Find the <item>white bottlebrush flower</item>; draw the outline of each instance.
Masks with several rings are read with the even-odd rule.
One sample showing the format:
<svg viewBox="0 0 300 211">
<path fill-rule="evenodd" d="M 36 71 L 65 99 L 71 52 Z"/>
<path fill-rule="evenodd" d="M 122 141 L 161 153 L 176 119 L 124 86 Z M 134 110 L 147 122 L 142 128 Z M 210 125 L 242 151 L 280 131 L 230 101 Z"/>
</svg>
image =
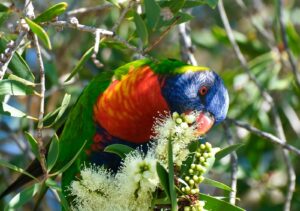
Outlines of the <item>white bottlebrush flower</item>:
<svg viewBox="0 0 300 211">
<path fill-rule="evenodd" d="M 138 150 L 134 151 L 127 156 L 124 161 L 121 168 L 117 174 L 116 177 L 118 191 L 114 197 L 122 202 L 123 210 L 150 210 L 153 197 L 153 193 L 156 189 L 159 183 L 159 179 L 156 170 L 156 161 L 155 156 L 151 148 L 146 155 Z"/>
<path fill-rule="evenodd" d="M 120 210 L 116 204 L 111 202 L 111 197 L 116 190 L 116 186 L 114 182 L 113 177 L 107 170 L 102 167 L 90 166 L 92 167 L 84 167 L 81 171 L 81 179 L 72 182 L 70 186 L 70 195 L 75 196 L 72 205 L 72 210 L 83 210 L 87 211 L 106 210 Z"/>
<path fill-rule="evenodd" d="M 167 158 L 168 154 L 168 140 L 172 139 L 173 153 L 173 158 L 174 164 L 180 167 L 182 163 L 187 157 L 189 153 L 188 146 L 191 142 L 197 140 L 198 136 L 196 132 L 196 128 L 194 124 L 197 114 L 195 113 L 191 113 L 187 115 L 179 115 L 178 113 L 174 112 L 172 116 L 168 114 L 159 116 L 161 118 L 157 118 L 155 124 L 153 128 L 155 136 L 151 138 L 153 138 L 156 143 L 155 150 L 158 159 L 166 168 L 168 162 Z"/>
</svg>

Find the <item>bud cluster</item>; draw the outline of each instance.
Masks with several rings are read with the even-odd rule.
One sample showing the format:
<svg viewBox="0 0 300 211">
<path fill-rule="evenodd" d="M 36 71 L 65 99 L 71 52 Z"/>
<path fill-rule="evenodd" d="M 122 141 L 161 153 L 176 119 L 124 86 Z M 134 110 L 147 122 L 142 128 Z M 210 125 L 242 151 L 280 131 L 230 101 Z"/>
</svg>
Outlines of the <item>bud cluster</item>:
<svg viewBox="0 0 300 211">
<path fill-rule="evenodd" d="M 199 189 L 199 185 L 204 179 L 204 178 L 203 174 L 207 171 L 208 163 L 208 159 L 214 156 L 214 153 L 212 153 L 212 147 L 210 143 L 206 142 L 206 143 L 200 145 L 196 151 L 195 151 L 193 164 L 192 162 L 187 172 L 185 177 L 184 178 L 185 183 L 181 190 L 184 194 L 189 195 L 197 195 L 197 197 L 190 197 L 188 198 L 193 198 L 197 199 L 197 200 L 192 200 L 192 201 L 189 206 L 185 206 L 184 209 L 185 210 L 201 211 L 205 210 L 204 207 L 204 202 L 198 200 L 198 199 L 198 195 L 200 191 Z"/>
</svg>

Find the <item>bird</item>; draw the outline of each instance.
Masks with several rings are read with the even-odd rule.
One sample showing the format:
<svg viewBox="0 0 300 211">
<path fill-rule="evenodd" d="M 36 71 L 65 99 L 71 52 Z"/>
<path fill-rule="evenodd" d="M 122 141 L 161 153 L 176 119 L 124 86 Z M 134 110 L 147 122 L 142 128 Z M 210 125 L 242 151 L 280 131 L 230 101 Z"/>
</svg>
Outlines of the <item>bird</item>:
<svg viewBox="0 0 300 211">
<path fill-rule="evenodd" d="M 204 135 L 214 126 L 223 121 L 226 117 L 229 105 L 228 91 L 219 75 L 207 67 L 193 66 L 174 59 L 167 59 L 156 61 L 149 59 L 141 59 L 126 64 L 113 71 L 104 71 L 94 78 L 83 91 L 69 114 L 59 139 L 59 149 L 58 158 L 51 172 L 57 172 L 73 160 L 75 155 L 83 148 L 72 164 L 62 175 L 62 189 L 66 190 L 79 172 L 81 167 L 86 163 L 105 166 L 115 171 L 120 165 L 120 158 L 113 153 L 105 152 L 105 148 L 112 144 L 123 144 L 134 148 L 141 147 L 146 150 L 153 134 L 152 127 L 157 116 L 163 113 L 175 112 L 188 114 L 193 111 L 197 111 L 196 124 L 198 135 Z M 23 175 L 3 192 L 0 197 L 4 196 L 26 183 L 32 178 Z M 27 170 L 34 176 L 39 176 L 43 173 L 39 164 L 36 159 Z"/>
</svg>

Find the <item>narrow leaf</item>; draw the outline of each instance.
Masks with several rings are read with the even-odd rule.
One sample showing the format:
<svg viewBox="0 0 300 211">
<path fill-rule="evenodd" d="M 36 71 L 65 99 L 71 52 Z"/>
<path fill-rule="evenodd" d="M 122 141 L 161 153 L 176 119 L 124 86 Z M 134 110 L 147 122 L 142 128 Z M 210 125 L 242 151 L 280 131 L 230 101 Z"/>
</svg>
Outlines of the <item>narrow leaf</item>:
<svg viewBox="0 0 300 211">
<path fill-rule="evenodd" d="M 37 16 L 34 20 L 34 22 L 38 23 L 42 22 L 51 21 L 51 20 L 65 12 L 65 11 L 67 8 L 68 4 L 65 2 L 61 2 L 59 3 L 54 5 L 43 12 Z"/>
<path fill-rule="evenodd" d="M 15 52 L 8 66 L 11 71 L 16 75 L 21 78 L 27 80 L 31 82 L 34 82 L 35 79 L 34 76 L 25 60 L 16 52 Z M 0 37 L 0 52 L 4 52 L 5 49 L 8 42 L 7 40 L 6 40 L 2 37 Z"/>
<path fill-rule="evenodd" d="M 128 153 L 129 154 L 131 151 L 135 150 L 134 149 L 126 145 L 120 144 L 113 144 L 108 146 L 103 150 L 106 152 L 108 152 L 113 153 L 117 155 L 121 158 L 124 159 Z"/>
<path fill-rule="evenodd" d="M 66 82 L 73 78 L 74 75 L 81 70 L 83 66 L 91 56 L 93 52 L 94 47 L 92 47 L 86 51 L 79 61 L 75 67 L 72 71 L 70 75 L 65 81 Z"/>
<path fill-rule="evenodd" d="M 66 93 L 63 99 L 62 104 L 61 106 L 52 112 L 48 114 L 44 117 L 43 121 L 45 121 L 57 114 L 57 115 L 54 120 L 50 125 L 44 126 L 47 127 L 52 127 L 62 116 L 68 107 L 71 97 L 71 95 Z"/>
<path fill-rule="evenodd" d="M 31 147 L 31 150 L 36 157 L 36 158 L 40 159 L 39 153 L 37 140 L 29 133 L 27 132 L 25 132 L 26 139 L 27 139 Z"/>
<path fill-rule="evenodd" d="M 183 6 L 185 2 L 185 0 L 171 0 L 171 3 L 170 8 L 173 13 L 177 13 Z"/>
<path fill-rule="evenodd" d="M 39 184 L 35 184 L 25 189 L 13 197 L 7 205 L 4 210 L 7 211 L 15 210 L 16 209 L 21 207 L 33 198 L 33 196 L 35 196 L 39 189 L 40 185 Z"/>
<path fill-rule="evenodd" d="M 19 81 L 14 80 L 10 79 L 4 79 L 0 81 L 0 95 L 10 95 L 19 96 L 30 95 L 35 93 L 34 87 L 32 86 L 27 85 Z"/>
<path fill-rule="evenodd" d="M 64 210 L 71 210 L 66 199 L 62 193 L 61 187 L 53 180 L 49 178 L 49 179 L 46 180 L 46 184 L 50 189 L 58 194 L 60 200 L 60 204 L 63 206 Z"/>
<path fill-rule="evenodd" d="M 230 187 L 220 182 L 207 178 L 206 177 L 202 183 L 208 185 L 221 189 L 228 191 L 231 191 L 229 192 L 233 191 Z"/>
<path fill-rule="evenodd" d="M 221 150 L 215 154 L 215 159 L 218 160 L 219 160 L 228 155 L 234 151 L 235 151 L 239 148 L 245 144 L 242 143 L 237 144 L 231 145 Z"/>
<path fill-rule="evenodd" d="M 170 139 L 168 139 L 168 159 L 169 179 L 169 190 L 171 202 L 171 210 L 173 211 L 177 210 L 177 199 L 175 187 L 174 178 L 174 170 L 173 155 L 173 151 L 172 140 Z"/>
<path fill-rule="evenodd" d="M 81 152 L 84 148 L 87 142 L 87 141 L 86 139 L 82 146 L 73 158 L 64 166 L 62 168 L 56 172 L 50 174 L 50 176 L 54 176 L 59 174 L 67 170 L 74 162 L 80 154 Z"/>
<path fill-rule="evenodd" d="M 6 12 L 10 9 L 8 7 L 1 3 L 0 4 L 0 12 Z"/>
<path fill-rule="evenodd" d="M 58 158 L 59 152 L 59 139 L 57 135 L 55 133 L 51 141 L 47 157 L 47 169 L 49 173 L 51 169 L 52 169 L 56 162 Z"/>
<path fill-rule="evenodd" d="M 170 194 L 169 189 L 170 191 L 169 184 L 169 179 L 167 170 L 166 170 L 158 161 L 156 165 L 156 170 L 160 181 L 160 185 L 161 184 L 163 189 L 170 200 L 171 200 Z"/>
<path fill-rule="evenodd" d="M 154 31 L 157 25 L 160 18 L 160 8 L 158 4 L 157 4 L 155 0 L 144 0 L 145 7 L 145 11 L 147 20 L 147 23 L 148 27 Z"/>
<path fill-rule="evenodd" d="M 204 208 L 207 210 L 218 210 L 235 211 L 245 211 L 245 210 L 239 207 L 232 205 L 229 203 L 211 196 L 203 194 L 200 193 L 200 197 L 199 195 L 200 200 L 202 200 L 206 202 Z"/>
<path fill-rule="evenodd" d="M 118 2 L 118 0 L 106 0 L 106 1 L 111 3 L 117 7 L 120 8 L 120 6 Z"/>
<path fill-rule="evenodd" d="M 49 50 L 50 49 L 52 48 L 51 45 L 50 39 L 49 39 L 48 35 L 44 29 L 36 23 L 28 18 L 25 18 L 26 21 L 33 33 L 37 35 L 46 46 Z"/>
<path fill-rule="evenodd" d="M 144 45 L 147 45 L 148 43 L 148 33 L 147 28 L 143 20 L 140 15 L 135 12 L 134 13 L 134 20 L 136 27 L 137 33 L 139 37 L 142 41 Z"/>
<path fill-rule="evenodd" d="M 29 119 L 33 119 L 36 120 L 36 118 L 29 116 L 27 116 L 27 114 L 7 104 L 2 102 L 1 104 L 0 102 L 0 114 L 4 115 L 8 115 L 8 116 L 21 118 L 25 117 Z"/>
<path fill-rule="evenodd" d="M 34 176 L 27 172 L 23 169 L 16 166 L 5 161 L 1 159 L 0 160 L 0 166 L 2 166 L 10 169 L 20 173 L 28 176 L 37 181 L 38 181 L 38 179 L 34 177 Z"/>
<path fill-rule="evenodd" d="M 186 0 L 184 6 L 183 4 L 183 8 L 190 8 L 195 7 L 201 5 L 205 5 L 205 4 L 209 6 L 213 9 L 217 6 L 218 2 L 218 0 Z"/>
</svg>

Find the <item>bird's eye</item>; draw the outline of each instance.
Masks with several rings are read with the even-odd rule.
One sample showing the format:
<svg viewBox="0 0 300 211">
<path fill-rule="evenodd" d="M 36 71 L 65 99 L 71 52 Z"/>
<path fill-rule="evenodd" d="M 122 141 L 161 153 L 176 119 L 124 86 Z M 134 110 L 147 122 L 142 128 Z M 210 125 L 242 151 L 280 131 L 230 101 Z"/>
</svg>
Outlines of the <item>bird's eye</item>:
<svg viewBox="0 0 300 211">
<path fill-rule="evenodd" d="M 206 95 L 208 91 L 208 88 L 206 86 L 202 86 L 199 90 L 199 94 L 202 96 Z"/>
</svg>

